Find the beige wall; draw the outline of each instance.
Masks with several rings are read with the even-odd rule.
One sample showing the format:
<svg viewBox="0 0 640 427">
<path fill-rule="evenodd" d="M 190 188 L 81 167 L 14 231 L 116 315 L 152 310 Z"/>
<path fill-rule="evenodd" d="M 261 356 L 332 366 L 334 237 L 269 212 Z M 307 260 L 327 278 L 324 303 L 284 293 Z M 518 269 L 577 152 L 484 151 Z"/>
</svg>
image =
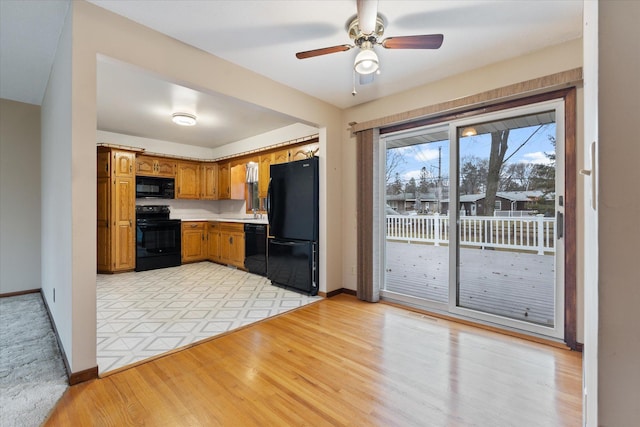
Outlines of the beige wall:
<svg viewBox="0 0 640 427">
<path fill-rule="evenodd" d="M 362 122 L 476 94 L 493 89 L 582 66 L 582 40 L 574 40 L 510 60 L 494 64 L 398 94 L 380 99 L 345 110 L 343 114 L 343 129 L 348 129 L 350 122 Z M 343 256 L 343 284 L 350 289 L 356 290 L 356 277 L 353 272 L 356 264 L 356 247 L 352 244 L 356 239 L 356 160 L 355 139 L 345 130 L 343 134 L 343 227 L 344 243 L 342 252 Z M 581 238 L 578 238 L 579 251 L 578 258 L 578 319 L 582 320 L 582 282 L 580 254 L 582 250 Z M 582 90 L 578 88 L 578 142 L 582 141 Z M 578 339 L 581 343 L 583 334 L 582 321 L 578 321 Z M 582 180 L 578 180 L 578 201 L 582 198 Z M 582 213 L 578 212 L 578 228 L 582 223 Z M 580 159 L 581 150 L 577 155 Z"/>
<path fill-rule="evenodd" d="M 597 208 L 598 240 L 598 339 L 597 348 L 598 370 L 598 395 L 598 412 L 597 425 L 605 427 L 638 425 L 640 418 L 640 337 L 638 315 L 640 304 L 640 275 L 638 268 L 640 257 L 640 168 L 640 139 L 637 128 L 640 117 L 640 30 L 637 25 L 640 20 L 640 2 L 600 1 L 598 13 L 598 31 L 599 35 L 597 131 L 598 135 L 598 204 Z"/>
<path fill-rule="evenodd" d="M 46 250 L 43 241 L 43 266 L 59 265 L 61 273 L 55 281 L 64 298 L 54 305 L 67 308 L 70 314 L 64 314 L 55 308 L 54 318 L 57 326 L 63 325 L 63 347 L 70 360 L 72 373 L 95 367 L 96 327 L 95 299 L 96 243 L 95 230 L 96 208 L 96 185 L 95 142 L 97 138 L 96 105 L 96 57 L 104 55 L 138 66 L 195 89 L 222 93 L 294 117 L 319 128 L 321 150 L 320 155 L 320 290 L 328 292 L 342 287 L 341 234 L 341 149 L 340 112 L 337 108 L 163 35 L 85 2 L 72 2 L 72 24 L 67 23 L 63 35 L 70 31 L 72 43 L 71 66 L 67 78 L 72 80 L 70 90 L 65 79 L 52 79 L 46 92 L 60 94 L 65 101 L 56 101 L 49 95 L 47 110 L 53 116 L 52 106 L 59 105 L 62 111 L 56 113 L 68 127 L 68 136 L 50 122 L 42 131 L 47 133 L 47 147 L 59 143 L 62 150 L 62 164 L 68 167 L 69 173 L 47 171 L 47 177 L 61 178 L 63 184 L 59 192 L 65 192 L 65 206 L 71 225 L 62 229 L 63 250 L 59 253 Z M 56 62 L 68 63 L 66 47 L 65 43 L 56 58 Z M 48 225 L 43 233 L 49 242 L 53 231 Z M 66 101 L 70 95 L 73 99 L 70 105 Z"/>
<path fill-rule="evenodd" d="M 40 229 L 41 208 L 40 175 L 40 119 L 41 107 L 0 98 L 0 237 L 0 294 L 32 290 L 41 288 L 40 248 L 41 244 Z"/>
</svg>

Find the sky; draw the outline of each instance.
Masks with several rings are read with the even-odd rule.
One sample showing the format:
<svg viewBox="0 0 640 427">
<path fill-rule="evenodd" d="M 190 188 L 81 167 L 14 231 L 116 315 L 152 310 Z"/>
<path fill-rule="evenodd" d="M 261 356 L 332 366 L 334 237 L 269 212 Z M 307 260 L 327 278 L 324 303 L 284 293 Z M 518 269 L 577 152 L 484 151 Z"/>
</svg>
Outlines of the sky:
<svg viewBox="0 0 640 427">
<path fill-rule="evenodd" d="M 549 140 L 549 136 L 555 136 L 556 132 L 555 123 L 544 125 L 536 132 L 538 125 L 530 127 L 510 130 L 507 152 L 505 156 L 507 163 L 520 162 L 542 164 L 549 164 L 549 159 L 546 154 L 555 153 L 555 148 Z M 412 177 L 419 181 L 421 168 L 426 167 L 429 175 L 434 178 L 438 178 L 439 152 L 441 147 L 441 173 L 444 180 L 449 176 L 449 140 L 396 148 L 403 154 L 404 161 L 396 170 L 405 184 Z M 467 156 L 476 156 L 480 158 L 489 158 L 491 142 L 490 134 L 483 134 L 460 139 L 460 158 Z"/>
</svg>

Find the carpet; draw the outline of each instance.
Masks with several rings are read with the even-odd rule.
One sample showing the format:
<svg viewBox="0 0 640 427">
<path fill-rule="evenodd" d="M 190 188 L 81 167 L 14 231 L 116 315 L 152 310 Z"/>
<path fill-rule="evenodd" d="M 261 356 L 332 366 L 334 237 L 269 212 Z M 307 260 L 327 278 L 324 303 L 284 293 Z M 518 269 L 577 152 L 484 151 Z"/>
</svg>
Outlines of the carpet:
<svg viewBox="0 0 640 427">
<path fill-rule="evenodd" d="M 52 327 L 40 293 L 35 293 L 19 296 L 0 298 L 0 427 L 28 427 L 41 425 L 53 407 L 68 387 L 67 375 Z"/>
</svg>

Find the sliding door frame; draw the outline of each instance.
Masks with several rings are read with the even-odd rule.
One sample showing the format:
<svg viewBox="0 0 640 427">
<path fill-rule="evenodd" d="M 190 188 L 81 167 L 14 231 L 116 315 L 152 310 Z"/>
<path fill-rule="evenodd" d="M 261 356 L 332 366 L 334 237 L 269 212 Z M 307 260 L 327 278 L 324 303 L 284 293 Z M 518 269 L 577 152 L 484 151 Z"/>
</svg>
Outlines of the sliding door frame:
<svg viewBox="0 0 640 427">
<path fill-rule="evenodd" d="M 445 112 L 425 118 L 421 118 L 401 123 L 388 125 L 378 128 L 380 136 L 407 130 L 471 118 L 489 113 L 502 111 L 558 99 L 562 99 L 564 103 L 565 147 L 564 145 L 565 229 L 564 282 L 564 341 L 571 349 L 578 349 L 577 336 L 577 313 L 576 264 L 577 242 L 576 207 L 577 193 L 576 118 L 577 111 L 576 100 L 576 88 L 572 86 L 565 89 L 551 91 L 530 96 L 489 104 L 469 106 L 465 109 L 454 112 Z M 366 267 L 359 265 L 359 269 L 373 269 L 372 264 Z M 450 141 L 451 145 L 456 142 Z"/>
</svg>

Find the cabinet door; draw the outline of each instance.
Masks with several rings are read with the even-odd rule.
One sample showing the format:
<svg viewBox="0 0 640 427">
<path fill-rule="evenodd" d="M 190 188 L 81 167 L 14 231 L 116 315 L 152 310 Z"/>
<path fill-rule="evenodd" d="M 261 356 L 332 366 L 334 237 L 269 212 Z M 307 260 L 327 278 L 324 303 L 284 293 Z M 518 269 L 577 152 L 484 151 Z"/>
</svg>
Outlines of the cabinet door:
<svg viewBox="0 0 640 427">
<path fill-rule="evenodd" d="M 259 181 L 258 185 L 259 189 L 259 198 L 267 198 L 268 187 L 270 178 L 270 166 L 273 161 L 273 153 L 265 155 L 261 155 L 259 161 Z"/>
<path fill-rule="evenodd" d="M 176 198 L 185 199 L 199 199 L 200 195 L 199 188 L 200 181 L 199 172 L 199 164 L 191 162 L 181 162 L 177 164 L 176 188 L 177 186 Z"/>
<path fill-rule="evenodd" d="M 317 143 L 313 143 L 295 147 L 290 150 L 290 161 L 303 160 L 314 156 L 318 154 L 319 150 L 319 142 L 315 142 Z"/>
<path fill-rule="evenodd" d="M 230 180 L 230 198 L 234 200 L 244 200 L 245 198 L 246 165 L 244 164 L 239 164 L 231 167 Z"/>
<path fill-rule="evenodd" d="M 220 262 L 224 264 L 229 264 L 231 261 L 231 245 L 232 239 L 230 231 L 226 231 L 220 230 Z"/>
<path fill-rule="evenodd" d="M 206 259 L 205 228 L 204 223 L 196 222 L 186 222 L 182 224 L 182 262 L 187 262 L 200 261 Z"/>
<path fill-rule="evenodd" d="M 111 156 L 110 152 L 106 151 L 100 151 L 97 155 L 97 177 L 102 178 L 104 177 L 109 178 L 111 174 L 110 171 L 110 160 Z"/>
<path fill-rule="evenodd" d="M 114 177 L 114 196 L 112 202 L 113 224 L 114 230 L 112 236 L 112 243 L 114 247 L 113 254 L 113 271 L 128 270 L 135 268 L 135 237 L 134 232 L 135 228 L 135 183 L 134 178 L 128 177 Z"/>
<path fill-rule="evenodd" d="M 221 199 L 231 199 L 230 177 L 231 179 L 230 162 L 219 164 L 219 175 L 218 198 Z"/>
<path fill-rule="evenodd" d="M 133 177 L 134 175 L 135 153 L 131 152 L 119 151 L 113 151 L 113 159 L 112 166 L 114 169 L 115 176 L 128 177 Z"/>
<path fill-rule="evenodd" d="M 217 224 L 209 224 L 208 233 L 208 259 L 215 262 L 220 262 L 220 233 Z"/>
<path fill-rule="evenodd" d="M 218 200 L 218 163 L 205 163 L 201 165 L 201 199 L 210 200 Z"/>
<path fill-rule="evenodd" d="M 276 164 L 285 163 L 289 161 L 289 151 L 290 150 L 287 149 L 279 151 L 273 153 L 273 163 L 271 164 Z"/>
<path fill-rule="evenodd" d="M 145 156 L 141 155 L 136 157 L 136 175 L 155 175 L 156 169 L 156 162 L 153 157 Z"/>
<path fill-rule="evenodd" d="M 230 253 L 230 264 L 234 265 L 240 268 L 244 268 L 245 248 L 245 238 L 243 230 L 242 232 L 235 232 L 231 234 Z"/>
<path fill-rule="evenodd" d="M 111 245 L 109 221 L 110 197 L 111 180 L 109 177 L 99 176 L 97 180 L 97 270 L 100 272 L 108 272 L 111 268 Z M 108 160 L 110 153 L 105 153 Z"/>
<path fill-rule="evenodd" d="M 157 176 L 168 177 L 175 177 L 176 173 L 175 172 L 175 160 L 162 158 L 157 158 L 154 163 L 155 173 Z"/>
</svg>

